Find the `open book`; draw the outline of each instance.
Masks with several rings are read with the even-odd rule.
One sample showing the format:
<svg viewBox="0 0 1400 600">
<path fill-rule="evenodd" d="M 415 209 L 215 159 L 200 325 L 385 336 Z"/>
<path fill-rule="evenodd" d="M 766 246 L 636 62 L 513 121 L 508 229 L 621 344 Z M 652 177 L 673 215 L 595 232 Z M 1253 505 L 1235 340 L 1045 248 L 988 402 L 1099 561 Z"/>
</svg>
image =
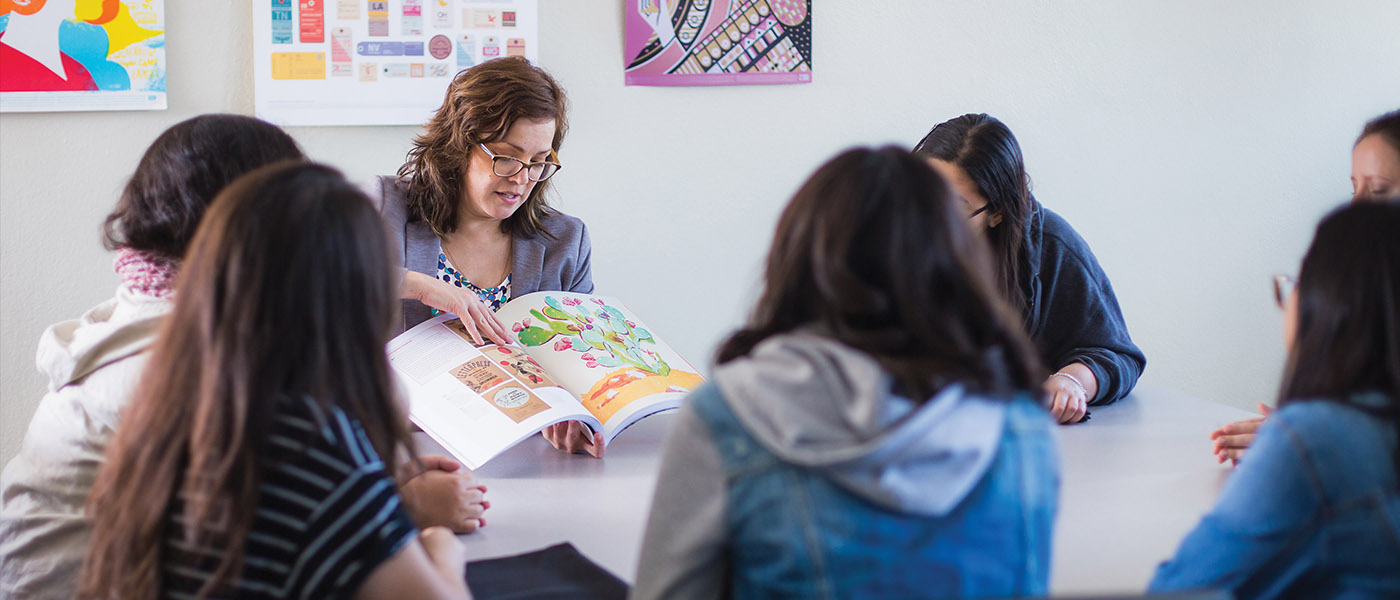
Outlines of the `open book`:
<svg viewBox="0 0 1400 600">
<path fill-rule="evenodd" d="M 705 382 L 695 369 L 655 335 L 622 304 L 613 299 L 565 292 L 538 292 L 513 299 L 497 311 L 495 316 L 511 330 L 519 345 L 474 345 L 459 318 L 447 314 L 427 321 L 394 338 L 388 345 L 389 360 L 409 395 L 411 420 L 469 468 L 475 469 L 513 445 L 555 423 L 575 419 L 603 433 L 605 445 L 625 428 L 648 415 L 678 407 L 683 396 Z"/>
</svg>

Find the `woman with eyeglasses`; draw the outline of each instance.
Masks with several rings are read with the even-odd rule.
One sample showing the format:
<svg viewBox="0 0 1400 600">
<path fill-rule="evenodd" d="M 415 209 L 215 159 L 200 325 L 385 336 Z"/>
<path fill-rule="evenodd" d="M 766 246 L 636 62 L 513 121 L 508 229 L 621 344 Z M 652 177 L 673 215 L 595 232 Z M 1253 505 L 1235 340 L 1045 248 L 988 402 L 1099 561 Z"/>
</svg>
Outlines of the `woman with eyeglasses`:
<svg viewBox="0 0 1400 600">
<path fill-rule="evenodd" d="M 1062 423 L 1080 422 L 1088 415 L 1088 406 L 1109 404 L 1131 393 L 1145 366 L 1145 357 L 1131 339 L 1111 285 L 1087 243 L 1060 216 L 1043 207 L 1033 196 L 1018 141 L 1004 123 L 986 114 L 966 114 L 935 126 L 913 149 L 927 158 L 962 198 L 971 224 L 985 235 L 992 248 L 998 286 L 1004 298 L 1019 312 L 1045 366 L 1054 370 L 1043 385 L 1052 416 Z"/>
<path fill-rule="evenodd" d="M 1353 203 L 1324 218 L 1302 263 L 1294 293 L 1282 279 L 1276 291 L 1284 312 L 1284 338 L 1288 353 L 1276 411 L 1262 425 L 1246 459 L 1226 483 L 1215 507 L 1183 541 L 1174 559 L 1160 567 L 1150 588 L 1155 591 L 1213 588 L 1230 590 L 1236 598 L 1400 598 L 1400 300 L 1400 203 Z"/>
<path fill-rule="evenodd" d="M 1379 116 L 1367 123 L 1358 137 L 1353 149 L 1351 180 L 1353 190 L 1353 202 L 1379 202 L 1400 200 L 1400 109 Z M 1212 432 L 1209 437 L 1212 441 L 1212 450 L 1220 464 L 1227 460 L 1237 465 L 1265 419 L 1272 411 L 1268 405 L 1261 403 L 1257 406 L 1263 416 L 1229 423 Z M 1281 276 L 1275 278 L 1275 294 L 1280 302 L 1290 288 L 1290 280 Z"/>
<path fill-rule="evenodd" d="M 447 90 L 444 102 L 416 140 L 397 176 L 379 176 L 366 191 L 376 201 L 403 251 L 403 321 L 396 329 L 399 333 L 445 311 L 459 316 L 476 343 L 510 344 L 512 338 L 493 311 L 514 297 L 545 290 L 591 293 L 591 245 L 584 222 L 550 207 L 545 197 L 550 179 L 562 167 L 557 153 L 567 129 L 565 92 L 549 74 L 519 56 L 491 60 L 459 73 Z M 544 434 L 555 446 L 569 452 L 586 451 L 595 456 L 602 455 L 601 433 L 595 434 L 576 421 L 551 426 Z"/>
</svg>

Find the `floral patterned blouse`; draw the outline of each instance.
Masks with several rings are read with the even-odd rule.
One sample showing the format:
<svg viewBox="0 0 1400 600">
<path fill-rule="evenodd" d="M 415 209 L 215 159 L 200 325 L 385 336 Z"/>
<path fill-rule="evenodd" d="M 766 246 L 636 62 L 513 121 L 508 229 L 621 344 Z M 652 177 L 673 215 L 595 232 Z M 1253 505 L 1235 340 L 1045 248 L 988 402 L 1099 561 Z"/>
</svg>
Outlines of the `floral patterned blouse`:
<svg viewBox="0 0 1400 600">
<path fill-rule="evenodd" d="M 447 258 L 444 253 L 439 253 L 438 262 L 438 278 L 445 282 L 452 283 L 459 287 L 464 287 L 475 293 L 494 311 L 498 310 L 502 305 L 510 300 L 511 296 L 510 283 L 512 277 L 508 274 L 499 285 L 489 288 L 483 288 L 476 285 L 466 279 Z M 436 317 L 442 313 L 438 309 L 432 309 L 431 314 Z"/>
</svg>

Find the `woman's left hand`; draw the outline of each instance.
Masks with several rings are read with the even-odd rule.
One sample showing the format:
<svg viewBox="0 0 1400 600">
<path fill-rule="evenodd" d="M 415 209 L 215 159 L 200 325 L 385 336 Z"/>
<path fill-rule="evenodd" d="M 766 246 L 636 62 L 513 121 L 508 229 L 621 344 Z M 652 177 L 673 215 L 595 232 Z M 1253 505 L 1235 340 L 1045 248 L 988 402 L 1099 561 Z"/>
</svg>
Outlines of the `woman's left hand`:
<svg viewBox="0 0 1400 600">
<path fill-rule="evenodd" d="M 1051 377 L 1045 381 L 1043 387 L 1048 399 L 1047 405 L 1051 416 L 1059 423 L 1075 423 L 1081 420 L 1087 411 L 1087 398 L 1085 392 L 1077 385 L 1063 377 Z"/>
<path fill-rule="evenodd" d="M 1043 383 L 1043 389 L 1046 395 L 1046 404 L 1052 417 L 1061 424 L 1076 423 L 1084 419 L 1087 413 L 1089 398 L 1097 391 L 1097 382 L 1091 370 L 1081 363 L 1072 363 L 1062 368 L 1057 374 L 1053 374 Z"/>
<path fill-rule="evenodd" d="M 569 421 L 554 424 L 547 427 L 542 434 L 555 448 L 570 454 L 581 452 L 585 452 L 596 458 L 602 458 L 604 453 L 603 433 L 593 433 L 587 425 L 576 421 Z"/>
<path fill-rule="evenodd" d="M 477 481 L 469 470 L 462 468 L 461 464 L 443 456 L 426 456 L 400 466 L 398 474 L 400 492 L 406 508 L 420 527 L 443 526 L 458 534 L 469 534 L 485 525 L 484 513 L 490 506 L 490 501 L 485 499 L 486 486 Z"/>
</svg>

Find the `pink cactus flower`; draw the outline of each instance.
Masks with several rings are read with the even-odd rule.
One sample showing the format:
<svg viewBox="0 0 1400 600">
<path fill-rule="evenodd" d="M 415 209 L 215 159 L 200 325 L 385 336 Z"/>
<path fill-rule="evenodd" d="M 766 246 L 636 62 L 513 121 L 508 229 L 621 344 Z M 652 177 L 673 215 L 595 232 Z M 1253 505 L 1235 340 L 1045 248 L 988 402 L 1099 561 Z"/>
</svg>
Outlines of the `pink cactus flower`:
<svg viewBox="0 0 1400 600">
<path fill-rule="evenodd" d="M 626 324 L 631 328 L 635 328 L 636 327 L 636 323 L 630 320 L 625 320 Z"/>
<path fill-rule="evenodd" d="M 523 329 L 522 323 L 517 322 L 512 325 L 512 331 L 516 333 L 520 333 Z"/>
<path fill-rule="evenodd" d="M 582 359 L 586 361 L 595 361 L 596 359 L 592 354 L 588 352 L 584 352 L 581 356 Z"/>
<path fill-rule="evenodd" d="M 572 343 L 570 339 L 566 338 L 562 338 L 557 340 L 553 346 L 555 351 L 564 351 L 572 349 Z M 531 362 L 535 362 L 532 359 Z"/>
<path fill-rule="evenodd" d="M 605 306 L 605 302 L 602 300 L 595 298 L 590 300 L 600 306 Z"/>
<path fill-rule="evenodd" d="M 529 318 L 525 318 L 521 321 L 524 327 L 529 327 L 531 323 L 531 319 Z"/>
<path fill-rule="evenodd" d="M 574 298 L 565 297 L 562 302 L 566 306 L 577 306 L 581 304 L 581 300 Z"/>
</svg>

